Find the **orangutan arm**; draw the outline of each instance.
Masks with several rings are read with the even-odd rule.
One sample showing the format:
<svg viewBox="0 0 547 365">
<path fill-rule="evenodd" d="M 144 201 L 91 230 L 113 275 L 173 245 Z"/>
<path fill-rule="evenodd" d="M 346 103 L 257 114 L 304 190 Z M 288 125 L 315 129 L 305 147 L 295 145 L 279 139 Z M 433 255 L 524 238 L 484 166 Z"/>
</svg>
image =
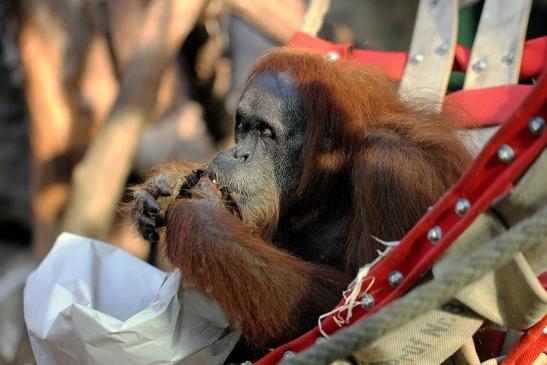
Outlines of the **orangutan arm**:
<svg viewBox="0 0 547 365">
<path fill-rule="evenodd" d="M 181 187 L 188 179 L 195 175 L 194 172 L 203 166 L 182 162 L 178 162 L 159 165 L 150 170 L 145 176 L 145 181 L 141 184 L 136 185 L 131 188 L 131 194 L 133 198 L 131 202 L 122 206 L 122 213 L 132 215 L 139 233 L 147 240 L 153 243 L 159 242 L 159 235 L 156 231 L 157 228 L 165 225 L 165 213 L 169 205 L 179 196 Z"/>
<path fill-rule="evenodd" d="M 246 344 L 258 351 L 292 338 L 315 326 L 318 316 L 332 309 L 341 297 L 342 292 L 349 281 L 349 277 L 333 269 L 303 261 L 254 236 L 238 217 L 226 209 L 211 183 L 208 192 L 199 198 L 179 199 L 170 206 L 167 213 L 166 254 L 170 261 L 182 271 L 184 279 L 217 300 L 234 325 L 240 328 Z"/>
</svg>

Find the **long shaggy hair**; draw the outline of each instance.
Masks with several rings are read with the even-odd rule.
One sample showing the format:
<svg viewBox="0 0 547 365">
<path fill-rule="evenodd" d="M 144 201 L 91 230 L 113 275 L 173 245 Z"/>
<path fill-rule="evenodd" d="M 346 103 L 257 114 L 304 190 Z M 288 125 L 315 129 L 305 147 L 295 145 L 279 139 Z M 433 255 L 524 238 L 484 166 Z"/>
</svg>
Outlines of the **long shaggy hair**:
<svg viewBox="0 0 547 365">
<path fill-rule="evenodd" d="M 296 336 L 314 326 L 319 315 L 333 308 L 351 277 L 364 264 L 376 256 L 377 244 L 372 235 L 387 240 L 399 240 L 457 179 L 470 161 L 470 156 L 447 118 L 440 114 L 413 107 L 401 101 L 397 92 L 397 85 L 389 80 L 378 70 L 347 61 L 330 62 L 318 55 L 301 50 L 281 48 L 270 52 L 259 60 L 249 76 L 249 82 L 264 71 L 287 73 L 296 83 L 307 123 L 304 146 L 300 157 L 301 171 L 299 185 L 291 198 L 300 207 L 301 219 L 314 235 L 318 227 L 337 225 L 324 217 L 343 216 L 342 242 L 337 242 L 343 254 L 340 265 L 328 265 L 326 261 L 309 262 L 294 256 L 295 248 L 305 243 L 291 238 L 299 225 L 288 224 L 286 251 L 280 249 L 264 238 L 274 232 L 281 217 L 267 212 L 279 212 L 279 199 L 275 197 L 256 200 L 264 206 L 241 209 L 242 221 L 219 204 L 220 196 L 213 185 L 204 185 L 209 191 L 205 193 L 197 191 L 171 204 L 167 212 L 166 253 L 173 264 L 181 269 L 185 279 L 216 299 L 234 324 L 240 328 L 247 345 L 259 352 Z M 262 226 L 256 222 L 256 216 L 267 215 L 274 217 Z M 322 258 L 324 247 L 312 244 L 311 248 Z M 184 169 L 168 168 L 163 174 L 180 174 Z M 322 242 L 324 237 L 318 237 L 312 242 Z M 269 230 L 266 236 L 257 230 Z"/>
<path fill-rule="evenodd" d="M 349 201 L 351 216 L 346 243 L 346 270 L 353 272 L 376 255 L 377 243 L 370 235 L 389 240 L 399 240 L 425 212 L 459 177 L 471 160 L 470 155 L 458 137 L 450 117 L 431 111 L 422 105 L 410 105 L 402 101 L 397 91 L 397 84 L 389 79 L 378 69 L 350 61 L 330 62 L 320 55 L 301 49 L 279 48 L 262 57 L 250 73 L 248 83 L 264 71 L 288 73 L 296 82 L 304 105 L 307 122 L 306 138 L 302 155 L 302 174 L 297 198 L 311 209 L 319 196 L 334 195 L 331 199 Z M 347 191 L 337 190 L 347 179 L 351 188 Z"/>
</svg>

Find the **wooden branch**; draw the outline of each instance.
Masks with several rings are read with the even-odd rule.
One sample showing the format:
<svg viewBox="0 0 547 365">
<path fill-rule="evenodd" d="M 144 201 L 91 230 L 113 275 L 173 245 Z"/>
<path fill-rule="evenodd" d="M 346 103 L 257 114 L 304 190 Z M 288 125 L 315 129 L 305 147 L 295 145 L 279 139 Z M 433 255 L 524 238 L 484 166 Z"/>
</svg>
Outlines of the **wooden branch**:
<svg viewBox="0 0 547 365">
<path fill-rule="evenodd" d="M 130 60 L 134 53 L 142 23 L 146 12 L 146 1 L 142 0 L 107 0 L 106 5 L 108 12 L 109 26 L 112 50 L 119 75 L 124 73 Z M 152 121 L 159 120 L 172 105 L 180 100 L 180 80 L 179 67 L 175 59 L 165 70 L 158 89 L 156 103 L 154 111 L 150 118 Z"/>
<path fill-rule="evenodd" d="M 137 41 L 138 33 L 144 17 L 146 8 L 144 0 L 106 0 L 106 6 L 108 13 L 108 25 L 116 66 L 119 73 L 122 74 L 131 58 L 134 53 L 134 48 Z"/>
<path fill-rule="evenodd" d="M 429 0 L 421 0 L 419 6 L 409 53 L 409 57 L 399 89 L 402 96 L 410 99 L 416 96 L 431 100 L 439 111 L 445 96 L 454 58 L 455 47 L 457 39 L 458 7 L 457 0 L 447 0 L 435 3 Z"/>
<path fill-rule="evenodd" d="M 54 161 L 56 157 L 64 155 L 69 148 L 71 120 L 69 105 L 65 99 L 61 79 L 61 71 L 62 50 L 60 43 L 62 39 L 62 31 L 60 25 L 53 22 L 51 18 L 44 16 L 41 21 L 48 23 L 47 40 L 43 37 L 33 9 L 25 8 L 26 2 L 23 7 L 25 13 L 19 38 L 21 61 L 26 77 L 26 85 L 25 90 L 30 116 L 30 136 L 32 152 L 33 176 L 33 201 L 32 205 L 33 221 L 33 250 L 38 259 L 44 257 L 49 250 L 54 238 L 57 234 L 57 219 L 68 197 L 68 184 L 59 180 L 52 170 L 50 161 Z M 45 8 L 38 11 L 45 13 Z"/>
<path fill-rule="evenodd" d="M 91 126 L 86 145 L 91 137 L 96 135 L 101 126 L 105 121 L 118 93 L 119 85 L 116 79 L 114 67 L 108 47 L 107 41 L 103 34 L 95 33 L 92 39 L 88 50 L 84 69 L 82 75 L 80 85 L 80 91 L 83 96 L 90 107 L 92 112 L 91 119 Z"/>
<path fill-rule="evenodd" d="M 487 0 L 484 4 L 478 29 L 475 37 L 463 89 L 472 89 L 517 83 L 519 74 L 529 16 L 533 0 Z"/>
<path fill-rule="evenodd" d="M 91 130 L 92 120 L 92 104 L 84 103 L 85 96 L 80 89 L 80 80 L 86 67 L 83 61 L 89 45 L 89 32 L 72 32 L 70 27 L 63 17 L 67 15 L 62 12 L 49 1 L 36 1 L 25 0 L 20 3 L 21 13 L 21 30 L 19 36 L 19 51 L 26 81 L 25 91 L 30 114 L 33 173 L 33 249 L 37 259 L 41 259 L 49 250 L 59 230 L 59 220 L 69 195 L 69 172 L 83 151 Z M 86 9 L 77 5 L 66 10 L 70 15 L 87 16 Z M 76 43 L 79 47 L 70 47 Z"/>
<path fill-rule="evenodd" d="M 172 60 L 183 41 L 194 25 L 206 4 L 206 0 L 153 0 L 148 6 L 141 31 L 135 48 L 135 52 L 122 77 L 120 92 L 106 123 L 99 132 L 95 140 L 89 148 L 83 160 L 76 168 L 73 175 L 73 191 L 63 221 L 62 229 L 75 233 L 102 239 L 106 237 L 111 227 L 115 210 L 122 195 L 125 183 L 130 170 L 142 129 L 154 105 L 159 83 L 165 68 Z"/>
<path fill-rule="evenodd" d="M 301 27 L 301 31 L 311 35 L 316 36 L 323 24 L 324 18 L 329 9 L 330 5 L 330 0 L 311 0 L 308 9 L 304 18 L 303 23 Z"/>
<path fill-rule="evenodd" d="M 533 0 L 485 0 L 478 29 L 473 44 L 469 65 L 467 69 L 463 89 L 469 89 L 481 88 L 518 83 L 520 68 L 529 16 Z M 493 126 L 484 128 L 470 129 L 463 132 L 470 148 L 473 153 L 477 154 L 480 150 L 495 133 L 500 126 Z"/>
<path fill-rule="evenodd" d="M 286 44 L 291 38 L 302 26 L 306 10 L 301 0 L 258 1 L 252 0 L 228 0 L 227 2 L 232 8 L 235 13 L 250 23 L 274 41 L 280 44 Z"/>
</svg>

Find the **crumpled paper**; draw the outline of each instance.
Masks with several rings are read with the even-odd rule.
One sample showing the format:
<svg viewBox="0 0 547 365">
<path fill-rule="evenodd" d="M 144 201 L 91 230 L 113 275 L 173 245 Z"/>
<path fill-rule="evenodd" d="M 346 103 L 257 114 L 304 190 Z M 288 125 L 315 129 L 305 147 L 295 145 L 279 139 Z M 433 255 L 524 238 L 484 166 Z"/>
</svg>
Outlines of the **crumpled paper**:
<svg viewBox="0 0 547 365">
<path fill-rule="evenodd" d="M 231 329 L 225 315 L 218 305 L 193 288 L 185 288 L 179 292 L 180 271 L 167 274 L 113 246 L 80 236 L 64 233 L 57 240 L 52 250 L 40 265 L 28 278 L 24 292 L 24 313 L 32 348 L 38 365 L 62 364 L 95 365 L 130 364 L 176 364 L 183 365 L 222 364 L 232 350 L 239 338 L 239 333 Z"/>
</svg>

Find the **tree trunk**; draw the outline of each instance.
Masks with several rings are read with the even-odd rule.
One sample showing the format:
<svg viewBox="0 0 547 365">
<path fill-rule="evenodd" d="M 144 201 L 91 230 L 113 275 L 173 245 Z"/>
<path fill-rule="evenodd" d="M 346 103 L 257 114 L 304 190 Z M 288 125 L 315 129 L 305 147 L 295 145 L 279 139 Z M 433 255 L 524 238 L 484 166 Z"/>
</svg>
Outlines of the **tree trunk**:
<svg viewBox="0 0 547 365">
<path fill-rule="evenodd" d="M 88 68 L 87 56 L 94 32 L 91 12 L 93 11 L 92 2 L 64 4 L 60 1 L 37 1 L 24 0 L 19 4 L 21 12 L 21 29 L 19 37 L 19 51 L 26 78 L 25 94 L 27 98 L 31 122 L 31 139 L 33 170 L 33 246 L 36 257 L 40 259 L 47 253 L 59 231 L 59 220 L 69 195 L 70 187 L 70 172 L 83 153 L 93 127 L 98 121 L 93 118 L 94 108 L 93 100 L 82 92 L 82 79 Z M 97 73 L 92 71 L 95 75 L 95 85 L 102 79 Z M 80 23 L 71 22 L 72 19 L 83 19 Z M 103 92 L 102 101 L 107 96 Z"/>
<path fill-rule="evenodd" d="M 206 0 L 153 0 L 148 6 L 141 30 L 132 57 L 123 73 L 119 94 L 106 122 L 87 151 L 84 158 L 74 171 L 73 178 L 73 189 L 62 224 L 63 230 L 105 240 L 111 227 L 115 211 L 123 192 L 125 183 L 131 168 L 142 130 L 155 104 L 156 96 L 160 81 L 165 69 L 173 59 L 181 44 L 194 25 L 206 4 Z"/>
</svg>

